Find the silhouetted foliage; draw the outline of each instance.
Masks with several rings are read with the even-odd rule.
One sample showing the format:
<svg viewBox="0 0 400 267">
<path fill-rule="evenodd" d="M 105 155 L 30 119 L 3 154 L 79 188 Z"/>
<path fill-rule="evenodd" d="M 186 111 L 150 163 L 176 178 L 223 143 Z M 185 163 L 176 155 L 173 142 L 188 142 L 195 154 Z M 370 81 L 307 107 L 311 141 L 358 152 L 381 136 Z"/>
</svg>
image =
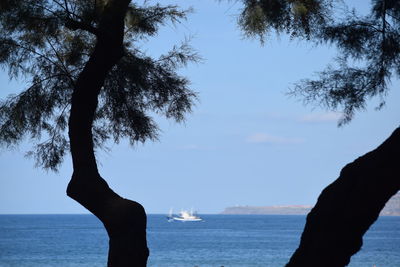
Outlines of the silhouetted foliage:
<svg viewBox="0 0 400 267">
<path fill-rule="evenodd" d="M 0 65 L 8 71 L 10 78 L 25 79 L 27 86 L 21 93 L 11 95 L 0 103 L 0 144 L 7 146 L 18 145 L 26 136 L 35 141 L 35 147 L 27 154 L 34 156 L 37 164 L 47 169 L 57 170 L 69 148 L 69 142 L 66 135 L 71 96 L 77 78 L 83 69 L 95 46 L 98 33 L 97 27 L 103 10 L 107 1 L 93 0 L 68 0 L 64 1 L 48 0 L 2 0 L 0 4 Z M 189 81 L 177 74 L 176 69 L 192 61 L 196 61 L 200 58 L 192 50 L 186 41 L 159 58 L 148 57 L 139 47 L 137 43 L 157 34 L 158 28 L 166 23 L 177 23 L 186 18 L 187 10 L 181 10 L 176 6 L 149 5 L 146 0 L 140 5 L 136 1 L 130 5 L 125 21 L 124 56 L 107 76 L 99 97 L 99 105 L 95 115 L 93 127 L 94 147 L 103 147 L 108 138 L 118 143 L 121 138 L 128 138 L 131 144 L 157 138 L 157 125 L 149 114 L 154 113 L 180 121 L 184 118 L 184 114 L 190 110 L 197 95 L 188 88 Z"/>
<path fill-rule="evenodd" d="M 357 110 L 364 109 L 368 100 L 375 96 L 380 96 L 380 103 L 378 109 L 383 106 L 385 102 L 384 98 L 389 88 L 391 77 L 400 75 L 400 4 L 396 1 L 372 1 L 370 14 L 361 17 L 354 11 L 340 21 L 323 28 L 318 37 L 321 42 L 334 44 L 339 48 L 338 68 L 329 67 L 319 74 L 320 80 L 304 80 L 296 85 L 293 92 L 305 96 L 306 101 L 316 101 L 331 109 L 343 108 L 344 115 L 339 124 L 349 122 Z"/>
<path fill-rule="evenodd" d="M 239 25 L 244 32 L 249 37 L 258 37 L 263 43 L 270 32 L 274 30 L 278 33 L 287 33 L 294 37 L 302 37 L 309 38 L 319 30 L 321 26 L 326 24 L 330 20 L 332 1 L 330 0 L 267 0 L 242 0 L 244 6 L 238 20 Z"/>
<path fill-rule="evenodd" d="M 319 79 L 305 79 L 299 82 L 290 90 L 290 94 L 301 97 L 307 103 L 315 103 L 332 110 L 340 110 L 344 113 L 338 125 L 349 122 L 357 111 L 365 108 L 368 100 L 376 96 L 380 97 L 380 103 L 377 108 L 381 108 L 385 102 L 384 98 L 389 88 L 390 81 L 393 75 L 400 76 L 400 2 L 392 0 L 372 0 L 370 14 L 360 15 L 354 10 L 349 11 L 342 1 L 312 0 L 261 0 L 257 1 L 243 0 L 244 8 L 239 19 L 239 24 L 247 36 L 260 36 L 261 40 L 273 29 L 278 32 L 286 32 L 295 37 L 306 38 L 319 44 L 332 44 L 336 46 L 339 54 L 335 64 L 318 73 Z M 344 9 L 345 16 L 341 16 L 337 13 L 343 13 Z M 340 7 L 341 12 L 336 12 Z"/>
</svg>

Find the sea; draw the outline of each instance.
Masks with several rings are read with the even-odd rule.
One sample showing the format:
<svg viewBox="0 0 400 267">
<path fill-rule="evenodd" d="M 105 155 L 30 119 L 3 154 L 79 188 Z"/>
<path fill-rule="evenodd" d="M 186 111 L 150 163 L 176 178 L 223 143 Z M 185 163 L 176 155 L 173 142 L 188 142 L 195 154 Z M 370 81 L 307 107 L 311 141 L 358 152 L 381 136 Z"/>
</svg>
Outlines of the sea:
<svg viewBox="0 0 400 267">
<path fill-rule="evenodd" d="M 203 215 L 204 222 L 168 222 L 165 215 L 148 215 L 148 245 L 151 251 L 147 266 L 162 267 L 245 267 L 259 266 L 268 267 L 283 267 L 299 243 L 300 236 L 305 223 L 305 216 L 255 215 Z M 81 266 L 89 267 L 106 266 L 108 243 L 107 235 L 100 221 L 92 215 L 0 215 L 0 266 L 31 267 L 62 266 L 76 267 Z M 352 258 L 350 267 L 400 267 L 400 217 L 380 217 L 367 233 L 364 238 L 364 244 L 361 251 Z"/>
</svg>

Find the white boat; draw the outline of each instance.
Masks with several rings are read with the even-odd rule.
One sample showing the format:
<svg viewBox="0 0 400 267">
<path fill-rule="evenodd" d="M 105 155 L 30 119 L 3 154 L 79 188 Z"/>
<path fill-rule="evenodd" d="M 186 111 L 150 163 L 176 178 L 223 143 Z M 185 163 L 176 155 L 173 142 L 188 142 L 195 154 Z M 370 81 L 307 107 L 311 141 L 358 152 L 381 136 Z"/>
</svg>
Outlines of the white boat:
<svg viewBox="0 0 400 267">
<path fill-rule="evenodd" d="M 187 222 L 203 221 L 203 219 L 201 217 L 197 216 L 197 214 L 193 212 L 193 210 L 190 211 L 184 210 L 181 211 L 178 216 L 172 214 L 172 210 L 170 210 L 170 213 L 167 218 L 168 218 L 168 221 L 180 221 L 184 222 L 189 221 Z"/>
</svg>

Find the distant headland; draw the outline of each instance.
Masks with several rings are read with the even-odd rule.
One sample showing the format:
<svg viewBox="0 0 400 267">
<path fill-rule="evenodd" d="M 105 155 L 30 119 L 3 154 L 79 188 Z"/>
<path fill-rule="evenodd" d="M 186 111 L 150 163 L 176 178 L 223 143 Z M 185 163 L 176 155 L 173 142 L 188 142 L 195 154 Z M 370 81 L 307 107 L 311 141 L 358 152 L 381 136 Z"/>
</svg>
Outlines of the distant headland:
<svg viewBox="0 0 400 267">
<path fill-rule="evenodd" d="M 220 214 L 235 215 L 305 215 L 309 213 L 313 206 L 301 205 L 286 205 L 284 206 L 238 206 L 228 207 Z M 390 199 L 386 204 L 380 215 L 387 216 L 400 216 L 400 191 Z"/>
<path fill-rule="evenodd" d="M 311 210 L 312 206 L 294 205 L 288 205 L 286 206 L 240 206 L 228 207 L 220 214 L 239 215 L 305 215 Z"/>
</svg>

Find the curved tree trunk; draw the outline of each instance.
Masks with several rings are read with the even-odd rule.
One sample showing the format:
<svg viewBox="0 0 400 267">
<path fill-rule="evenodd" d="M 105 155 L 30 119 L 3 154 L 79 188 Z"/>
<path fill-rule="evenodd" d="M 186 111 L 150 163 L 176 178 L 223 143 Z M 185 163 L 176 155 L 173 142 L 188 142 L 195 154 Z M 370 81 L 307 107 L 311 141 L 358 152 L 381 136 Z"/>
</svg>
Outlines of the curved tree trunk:
<svg viewBox="0 0 400 267">
<path fill-rule="evenodd" d="M 123 55 L 123 35 L 125 14 L 130 0 L 110 0 L 104 9 L 98 29 L 96 46 L 88 62 L 76 81 L 71 102 L 71 112 L 69 122 L 69 137 L 74 171 L 67 189 L 67 194 L 86 208 L 102 221 L 109 236 L 109 245 L 108 266 L 146 266 L 147 260 L 149 254 L 146 239 L 146 215 L 142 206 L 138 203 L 122 198 L 110 189 L 106 182 L 99 174 L 94 153 L 92 135 L 92 126 L 95 112 L 98 102 L 98 96 L 107 74 Z"/>
<path fill-rule="evenodd" d="M 341 267 L 349 264 L 351 256 L 360 250 L 362 243 L 362 238 L 365 233 L 378 217 L 385 204 L 400 188 L 400 128 L 397 128 L 389 138 L 376 149 L 357 159 L 343 168 L 338 179 L 323 190 L 316 205 L 307 216 L 307 221 L 301 239 L 300 245 L 293 255 L 286 267 L 322 267 Z"/>
</svg>

